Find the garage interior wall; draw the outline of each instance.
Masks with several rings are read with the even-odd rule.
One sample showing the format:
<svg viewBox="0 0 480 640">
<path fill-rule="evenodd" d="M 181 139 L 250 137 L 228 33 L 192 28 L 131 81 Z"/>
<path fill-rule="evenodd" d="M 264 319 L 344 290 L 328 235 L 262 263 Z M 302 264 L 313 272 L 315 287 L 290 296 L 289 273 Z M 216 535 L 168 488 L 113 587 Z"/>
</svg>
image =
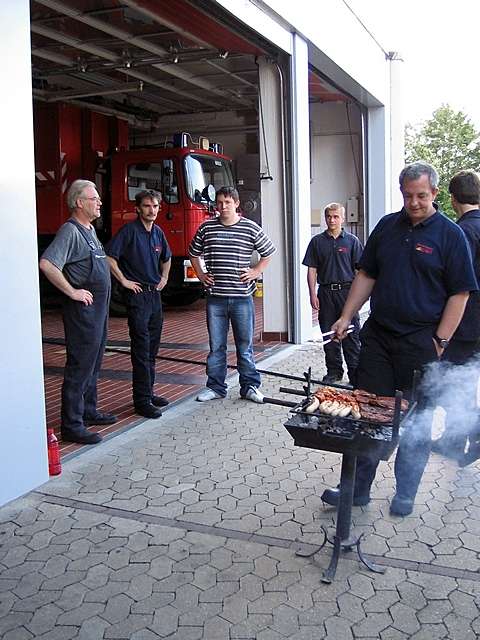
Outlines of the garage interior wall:
<svg viewBox="0 0 480 640">
<path fill-rule="evenodd" d="M 0 405 L 2 409 L 2 424 L 0 440 L 0 506 L 46 481 L 48 477 L 39 298 L 36 225 L 30 57 L 30 17 L 28 0 L 3 0 L 0 4 L 0 48 L 4 62 L 2 75 L 5 91 L 2 97 L 0 127 L 2 144 L 0 151 L 0 174 L 3 178 L 0 193 L 0 208 L 2 212 L 2 254 L 0 260 L 1 287 L 3 299 L 0 326 L 2 340 L 0 372 Z"/>
<path fill-rule="evenodd" d="M 325 229 L 324 209 L 331 202 L 338 202 L 346 208 L 348 214 L 351 203 L 356 203 L 358 208 L 358 222 L 350 222 L 346 219 L 345 228 L 364 240 L 362 202 L 362 178 L 363 172 L 361 142 L 361 117 L 359 108 L 355 104 L 342 102 L 311 103 L 310 110 L 311 169 L 311 194 L 312 236 Z"/>
</svg>

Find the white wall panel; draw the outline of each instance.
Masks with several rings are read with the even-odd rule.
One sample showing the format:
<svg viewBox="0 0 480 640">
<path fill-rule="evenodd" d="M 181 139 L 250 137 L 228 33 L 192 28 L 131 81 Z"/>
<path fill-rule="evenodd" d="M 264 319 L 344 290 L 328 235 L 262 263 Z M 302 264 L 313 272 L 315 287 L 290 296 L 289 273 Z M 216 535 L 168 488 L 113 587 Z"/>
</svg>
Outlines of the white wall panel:
<svg viewBox="0 0 480 640">
<path fill-rule="evenodd" d="M 0 191 L 0 207 L 2 223 L 2 251 L 0 255 L 0 289 L 2 293 L 2 310 L 0 314 L 0 333 L 2 340 L 0 367 L 0 405 L 2 413 L 0 435 L 0 505 L 36 487 L 48 479 L 42 363 L 37 256 L 34 169 L 30 59 L 29 0 L 3 0 L 0 5 L 0 56 L 3 60 L 2 79 L 4 90 L 0 106 L 0 173 L 2 185 Z"/>
</svg>

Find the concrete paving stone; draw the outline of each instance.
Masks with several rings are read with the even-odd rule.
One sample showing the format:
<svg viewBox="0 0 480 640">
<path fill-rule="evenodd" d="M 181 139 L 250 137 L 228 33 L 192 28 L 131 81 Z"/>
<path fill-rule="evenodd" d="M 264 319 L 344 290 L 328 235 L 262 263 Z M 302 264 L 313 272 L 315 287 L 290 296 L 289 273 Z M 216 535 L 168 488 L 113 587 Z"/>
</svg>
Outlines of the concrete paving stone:
<svg viewBox="0 0 480 640">
<path fill-rule="evenodd" d="M 113 624 L 114 624 L 126 619 L 130 614 L 130 609 L 134 601 L 124 594 L 118 594 L 108 599 L 105 609 L 101 613 L 101 617 Z"/>
<path fill-rule="evenodd" d="M 418 619 L 423 626 L 424 623 L 429 624 L 435 624 L 442 623 L 445 618 L 453 609 L 452 603 L 447 599 L 442 600 L 434 600 L 428 603 L 417 615 Z"/>
<path fill-rule="evenodd" d="M 388 628 L 380 633 L 381 640 L 408 640 L 411 636 L 408 635 L 392 627 L 393 628 Z"/>
<path fill-rule="evenodd" d="M 374 590 L 372 578 L 368 576 L 360 574 L 355 574 L 348 577 L 348 583 L 350 587 L 350 593 L 354 595 L 363 600 L 366 600 L 375 594 Z"/>
<path fill-rule="evenodd" d="M 11 630 L 7 632 L 2 636 L 2 640 L 30 640 L 34 638 L 33 634 L 23 627 L 17 628 Z"/>
<path fill-rule="evenodd" d="M 362 605 L 364 600 L 351 593 L 344 593 L 339 595 L 336 601 L 338 606 L 339 614 L 341 617 L 353 623 L 357 623 L 366 618 L 365 610 Z M 381 612 L 385 612 L 384 608 Z"/>
<path fill-rule="evenodd" d="M 114 570 L 120 569 L 129 565 L 130 555 L 131 557 L 131 551 L 128 549 L 123 547 L 119 547 L 114 549 L 107 554 L 107 557 L 104 561 L 105 564 L 110 567 Z"/>
<path fill-rule="evenodd" d="M 85 602 L 92 602 L 105 603 L 111 598 L 122 593 L 125 593 L 127 586 L 124 582 L 120 582 L 110 581 L 106 584 L 98 588 L 91 590 L 86 593 L 84 598 Z"/>
<path fill-rule="evenodd" d="M 24 626 L 36 636 L 40 636 L 46 632 L 51 630 L 55 627 L 57 620 L 62 613 L 62 610 L 54 604 L 49 603 L 38 608 L 34 613 L 30 621 Z"/>
<path fill-rule="evenodd" d="M 466 530 L 471 534 L 480 535 L 480 521 L 473 518 L 465 518 L 460 526 L 463 527 L 463 530 L 459 531 L 457 535 L 461 533 Z"/>
<path fill-rule="evenodd" d="M 231 623 L 219 616 L 213 616 L 215 617 L 206 620 L 204 626 L 203 632 L 204 636 L 203 637 L 209 640 L 224 640 L 229 637 L 230 628 L 232 627 Z"/>
<path fill-rule="evenodd" d="M 85 538 L 85 531 L 79 528 L 72 528 L 78 523 L 75 523 L 69 531 L 63 534 L 57 535 L 55 537 L 55 544 L 60 545 L 73 545 L 77 542 Z"/>
<path fill-rule="evenodd" d="M 44 580 L 42 584 L 42 589 L 49 590 L 59 590 L 63 589 L 68 586 L 79 582 L 83 580 L 86 575 L 86 571 L 66 571 L 65 574 L 49 579 Z"/>
<path fill-rule="evenodd" d="M 381 632 L 392 625 L 392 617 L 387 613 L 367 613 L 365 619 L 357 623 L 354 623 L 352 627 L 352 631 L 355 637 L 378 637 Z"/>
<path fill-rule="evenodd" d="M 252 560 L 251 562 L 235 562 L 232 566 L 217 573 L 216 579 L 218 583 L 219 582 L 227 581 L 227 582 L 239 580 L 240 578 L 253 572 L 254 568 L 254 564 Z"/>
<path fill-rule="evenodd" d="M 290 640 L 315 640 L 318 638 L 324 638 L 331 637 L 325 635 L 323 630 L 318 630 L 313 627 L 307 626 L 305 627 L 301 627 L 298 632 L 293 635 Z"/>
<path fill-rule="evenodd" d="M 421 520 L 424 525 L 430 527 L 435 530 L 440 538 L 440 531 L 444 526 L 442 518 L 437 514 L 433 513 L 430 511 L 425 511 L 421 516 Z"/>
<path fill-rule="evenodd" d="M 110 576 L 113 572 L 111 568 L 102 563 L 98 565 L 92 567 L 88 569 L 87 574 L 82 582 L 87 588 L 91 589 L 95 589 L 103 586 L 107 583 Z"/>
<path fill-rule="evenodd" d="M 38 591 L 33 595 L 20 599 L 13 597 L 10 603 L 2 597 L 0 600 L 0 617 L 6 614 L 9 610 L 16 611 L 33 612 L 42 606 L 54 602 L 58 604 L 58 600 L 62 592 L 60 591 L 52 592 L 54 591 Z M 4 605 L 9 603 L 8 610 Z"/>
<path fill-rule="evenodd" d="M 48 631 L 42 634 L 43 635 L 36 636 L 36 640 L 70 640 L 77 636 L 78 632 L 78 628 L 70 626 L 56 626 L 55 628 Z"/>
<path fill-rule="evenodd" d="M 41 561 L 45 562 L 51 558 L 62 555 L 67 555 L 69 550 L 69 545 L 58 545 L 53 543 L 46 547 L 39 550 L 30 552 L 28 557 L 29 561 Z"/>
<path fill-rule="evenodd" d="M 229 567 L 233 564 L 233 552 L 226 548 L 219 548 L 213 550 L 210 555 L 210 565 L 216 569 L 221 570 L 225 569 Z"/>
<path fill-rule="evenodd" d="M 474 551 L 460 547 L 451 555 L 445 555 L 438 559 L 435 559 L 431 564 L 439 564 L 445 567 L 450 567 L 455 568 L 458 570 L 479 571 L 480 567 L 480 560 L 477 553 Z"/>
<path fill-rule="evenodd" d="M 335 600 L 331 602 L 322 602 L 320 606 L 317 605 L 309 610 L 298 613 L 298 624 L 304 626 L 317 626 L 322 628 L 327 618 L 339 615 L 339 608 L 337 603 Z M 274 613 L 274 618 L 276 618 L 277 612 L 276 610 Z"/>
<path fill-rule="evenodd" d="M 208 565 L 210 558 L 210 553 L 204 553 L 202 554 L 191 554 L 187 557 L 181 560 L 177 561 L 175 566 L 175 570 L 179 572 L 193 572 L 197 567 Z"/>
<path fill-rule="evenodd" d="M 167 605 L 155 611 L 153 620 L 149 628 L 161 637 L 166 637 L 172 634 L 176 631 L 178 626 L 179 611 L 171 605 Z"/>
<path fill-rule="evenodd" d="M 443 622 L 448 631 L 448 636 L 449 640 L 476 640 L 478 637 L 472 628 L 469 620 L 457 615 L 454 611 L 446 616 Z"/>
<path fill-rule="evenodd" d="M 70 563 L 70 559 L 62 555 L 58 555 L 51 558 L 46 562 L 44 566 L 40 571 L 40 573 L 48 578 L 52 578 L 64 574 L 67 568 Z"/>
<path fill-rule="evenodd" d="M 420 525 L 420 526 L 416 528 L 416 533 L 418 541 L 422 542 L 428 545 L 433 546 L 441 541 L 440 540 L 436 532 L 433 528 L 424 525 Z"/>
<path fill-rule="evenodd" d="M 79 607 L 84 601 L 86 595 L 89 592 L 86 586 L 80 583 L 75 583 L 64 588 L 57 598 L 56 603 L 62 610 L 67 611 Z M 45 592 L 49 594 L 53 592 Z"/>
<path fill-rule="evenodd" d="M 397 589 L 401 599 L 401 602 L 406 605 L 419 611 L 427 605 L 427 600 L 426 600 L 421 586 L 409 581 L 403 581 L 398 584 Z"/>
<path fill-rule="evenodd" d="M 208 526 L 222 526 L 222 514 L 224 513 L 215 507 L 209 508 L 203 511 L 194 514 L 193 507 L 187 512 L 185 509 L 185 513 L 178 513 L 177 515 L 168 517 L 173 517 L 180 521 L 192 522 Z M 231 528 L 228 524 L 225 528 Z"/>
<path fill-rule="evenodd" d="M 397 590 L 382 590 L 377 592 L 370 598 L 363 603 L 363 609 L 365 613 L 375 612 L 376 613 L 381 613 L 386 611 L 394 604 L 400 600 L 401 596 Z"/>
<path fill-rule="evenodd" d="M 0 617 L 0 638 L 3 638 L 5 633 L 27 625 L 31 621 L 33 617 L 33 612 L 13 612 Z"/>
<path fill-rule="evenodd" d="M 78 632 L 78 636 L 76 636 L 75 640 L 96 640 L 104 638 L 104 632 L 110 625 L 110 623 L 103 619 L 97 616 L 93 617 L 85 620 L 82 624 Z"/>
<path fill-rule="evenodd" d="M 94 549 L 95 553 L 103 553 L 107 554 L 116 549 L 122 548 L 126 546 L 128 542 L 128 537 L 113 536 L 113 535 L 94 543 Z"/>
<path fill-rule="evenodd" d="M 201 603 L 188 610 L 180 613 L 179 618 L 179 626 L 196 626 L 203 627 L 206 620 L 215 617 L 222 612 L 222 603 Z"/>
<path fill-rule="evenodd" d="M 278 573 L 278 575 L 268 580 L 265 580 L 263 584 L 263 588 L 265 592 L 280 592 L 284 591 L 289 587 L 297 583 L 302 579 L 299 571 L 291 572 L 282 572 L 284 571 Z"/>
<path fill-rule="evenodd" d="M 240 581 L 240 589 L 239 593 L 249 601 L 254 601 L 260 598 L 264 594 L 263 586 L 264 580 L 254 575 L 248 575 L 241 578 Z"/>
<path fill-rule="evenodd" d="M 131 534 L 128 538 L 127 547 L 130 551 L 134 552 L 138 552 L 147 549 L 149 545 L 152 540 L 152 537 L 146 533 L 142 531 L 143 532 L 135 532 Z"/>
<path fill-rule="evenodd" d="M 105 609 L 105 605 L 102 603 L 88 603 L 86 602 L 76 608 L 66 612 L 59 616 L 57 622 L 59 625 L 72 626 L 80 626 L 84 621 L 102 613 Z"/>
<path fill-rule="evenodd" d="M 175 597 L 174 592 L 155 592 L 149 597 L 133 603 L 131 607 L 131 612 L 140 614 L 147 613 L 154 613 L 156 609 L 160 608 L 172 603 Z"/>
<path fill-rule="evenodd" d="M 434 560 L 435 556 L 430 547 L 423 543 L 414 541 L 407 546 L 409 547 L 396 548 L 390 551 L 386 555 L 387 558 L 391 557 L 396 559 L 413 561 L 416 562 L 429 563 Z"/>
<path fill-rule="evenodd" d="M 151 596 L 153 591 L 153 586 L 155 582 L 154 578 L 150 576 L 143 574 L 137 575 L 139 576 L 134 576 L 130 582 L 129 586 L 125 593 L 134 600 L 138 601 L 142 600 Z"/>
<path fill-rule="evenodd" d="M 256 634 L 256 640 L 284 640 L 285 636 L 284 634 L 280 634 L 272 629 L 268 629 L 268 628 L 261 631 Z"/>
<path fill-rule="evenodd" d="M 201 590 L 206 590 L 216 585 L 217 579 L 217 572 L 214 568 L 207 565 L 203 565 L 195 569 L 194 574 L 194 578 L 192 582 L 193 585 Z"/>
<path fill-rule="evenodd" d="M 462 545 L 461 539 L 448 538 L 437 544 L 431 547 L 433 552 L 436 556 L 453 555 Z"/>
<path fill-rule="evenodd" d="M 255 559 L 254 564 L 254 569 L 253 573 L 258 576 L 267 580 L 272 578 L 277 575 L 277 567 L 278 561 L 272 558 L 266 556 L 262 556 Z"/>
<path fill-rule="evenodd" d="M 173 561 L 172 559 L 166 556 L 161 556 L 152 560 L 148 571 L 149 575 L 158 580 L 168 577 L 172 573 Z"/>
<path fill-rule="evenodd" d="M 324 623 L 325 631 L 324 637 L 329 640 L 353 640 L 352 627 L 352 623 L 339 615 L 335 615 L 326 619 Z"/>
<path fill-rule="evenodd" d="M 457 586 L 455 579 L 448 577 L 431 574 L 407 571 L 409 581 L 420 586 L 422 589 L 424 597 L 428 600 L 440 600 L 448 598 L 449 594 L 455 590 Z"/>
<path fill-rule="evenodd" d="M 0 594 L 10 591 L 10 590 L 14 590 L 17 584 L 18 584 L 18 580 L 16 579 L 2 579 L 0 573 Z"/>
<path fill-rule="evenodd" d="M 409 607 L 401 602 L 397 602 L 389 608 L 389 612 L 393 620 L 392 626 L 401 631 L 410 635 L 416 632 L 421 628 L 414 608 Z"/>
<path fill-rule="evenodd" d="M 154 585 L 154 592 L 173 592 L 180 586 L 186 584 L 191 584 L 193 577 L 193 573 L 185 572 L 181 572 L 179 573 L 175 573 L 168 577 L 157 581 Z"/>
<path fill-rule="evenodd" d="M 138 563 L 134 564 L 130 563 L 129 565 L 123 568 L 116 570 L 112 570 L 111 577 L 112 581 L 130 582 L 134 577 L 148 572 L 149 568 L 149 564 Z"/>
<path fill-rule="evenodd" d="M 469 532 L 465 532 L 460 534 L 460 539 L 462 542 L 464 548 L 472 550 L 476 552 L 480 552 L 480 540 L 478 535 L 475 535 Z"/>
<path fill-rule="evenodd" d="M 272 614 L 274 609 L 287 601 L 287 594 L 284 592 L 270 592 L 249 603 L 248 608 L 249 616 L 252 614 Z"/>
<path fill-rule="evenodd" d="M 444 624 L 423 624 L 421 629 L 416 633 L 412 636 L 411 636 L 409 640 L 437 640 L 443 639 L 450 640 L 448 635 L 448 631 Z"/>
<path fill-rule="evenodd" d="M 171 637 L 172 639 L 177 640 L 200 640 L 203 636 L 203 627 L 193 627 L 185 626 L 183 627 L 179 627 L 175 633 Z"/>
<path fill-rule="evenodd" d="M 32 551 L 32 549 L 24 545 L 21 545 L 8 550 L 7 554 L 3 557 L 2 561 L 2 565 L 9 568 L 18 566 L 23 564 L 28 556 Z"/>
<path fill-rule="evenodd" d="M 479 614 L 479 609 L 474 597 L 470 595 L 457 590 L 450 594 L 449 599 L 456 615 L 461 616 L 471 621 L 477 618 Z"/>
<path fill-rule="evenodd" d="M 174 606 L 180 611 L 185 612 L 198 605 L 199 601 L 199 596 L 203 593 L 201 590 L 190 584 L 185 584 L 177 588 L 175 592 L 175 598 L 172 604 Z"/>
<path fill-rule="evenodd" d="M 36 594 L 45 580 L 45 576 L 44 576 L 39 573 L 34 573 L 28 572 L 17 582 L 16 586 L 12 589 L 13 593 L 20 598 L 24 598 Z"/>
<path fill-rule="evenodd" d="M 260 614 L 249 615 L 246 621 L 232 626 L 230 628 L 230 639 L 255 640 L 258 633 L 272 626 L 273 620 L 272 615 Z M 210 640 L 207 635 L 204 635 L 205 640 Z M 223 640 L 229 636 L 224 636 Z"/>
<path fill-rule="evenodd" d="M 104 632 L 104 638 L 110 638 L 114 640 L 129 640 L 134 633 L 140 630 L 146 629 L 152 623 L 153 615 L 142 615 L 130 614 L 127 619 L 107 627 Z"/>
<path fill-rule="evenodd" d="M 199 597 L 199 602 L 223 602 L 224 598 L 238 592 L 240 588 L 239 581 L 234 581 L 230 582 L 222 582 L 213 587 L 204 591 L 200 592 Z"/>
<path fill-rule="evenodd" d="M 190 553 L 191 546 L 185 538 L 181 538 L 183 539 L 176 540 L 172 542 L 168 545 L 168 549 L 167 554 L 173 561 L 178 562 L 189 557 Z"/>
<path fill-rule="evenodd" d="M 151 630 L 147 628 L 147 629 L 144 628 L 139 630 L 135 632 L 131 635 L 130 640 L 158 640 L 159 636 Z"/>
<path fill-rule="evenodd" d="M 69 562 L 66 570 L 73 572 L 83 570 L 87 570 L 91 567 L 96 566 L 102 564 L 108 564 L 110 556 L 106 553 L 88 553 L 84 558 L 80 558 Z"/>
</svg>

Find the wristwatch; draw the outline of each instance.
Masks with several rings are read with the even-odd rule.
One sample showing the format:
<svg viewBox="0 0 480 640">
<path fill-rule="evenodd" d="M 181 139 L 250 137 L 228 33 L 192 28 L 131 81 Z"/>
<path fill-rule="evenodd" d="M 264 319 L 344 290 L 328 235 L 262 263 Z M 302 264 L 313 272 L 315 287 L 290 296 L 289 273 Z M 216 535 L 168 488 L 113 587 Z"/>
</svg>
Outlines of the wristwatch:
<svg viewBox="0 0 480 640">
<path fill-rule="evenodd" d="M 440 338 L 437 334 L 434 334 L 433 337 L 436 342 L 442 349 L 446 349 L 447 348 L 449 344 L 449 340 L 447 339 Z"/>
</svg>

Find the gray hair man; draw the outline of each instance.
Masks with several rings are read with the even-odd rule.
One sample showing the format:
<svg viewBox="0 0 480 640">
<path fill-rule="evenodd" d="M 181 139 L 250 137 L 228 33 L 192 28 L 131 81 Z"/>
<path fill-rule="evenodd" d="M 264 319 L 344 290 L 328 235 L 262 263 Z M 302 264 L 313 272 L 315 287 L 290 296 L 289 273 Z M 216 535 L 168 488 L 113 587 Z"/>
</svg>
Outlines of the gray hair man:
<svg viewBox="0 0 480 640">
<path fill-rule="evenodd" d="M 40 269 L 51 283 L 63 294 L 63 320 L 67 353 L 62 390 L 61 431 L 63 440 L 84 444 L 95 444 L 102 440 L 101 435 L 87 430 L 87 424 L 106 425 L 116 422 L 116 416 L 97 411 L 97 381 L 106 342 L 111 283 L 110 272 L 104 249 L 97 237 L 92 222 L 100 217 L 101 200 L 95 184 L 87 180 L 77 180 L 72 183 L 67 194 L 67 202 L 71 217 L 61 226 L 53 240 L 40 259 Z"/>
</svg>

